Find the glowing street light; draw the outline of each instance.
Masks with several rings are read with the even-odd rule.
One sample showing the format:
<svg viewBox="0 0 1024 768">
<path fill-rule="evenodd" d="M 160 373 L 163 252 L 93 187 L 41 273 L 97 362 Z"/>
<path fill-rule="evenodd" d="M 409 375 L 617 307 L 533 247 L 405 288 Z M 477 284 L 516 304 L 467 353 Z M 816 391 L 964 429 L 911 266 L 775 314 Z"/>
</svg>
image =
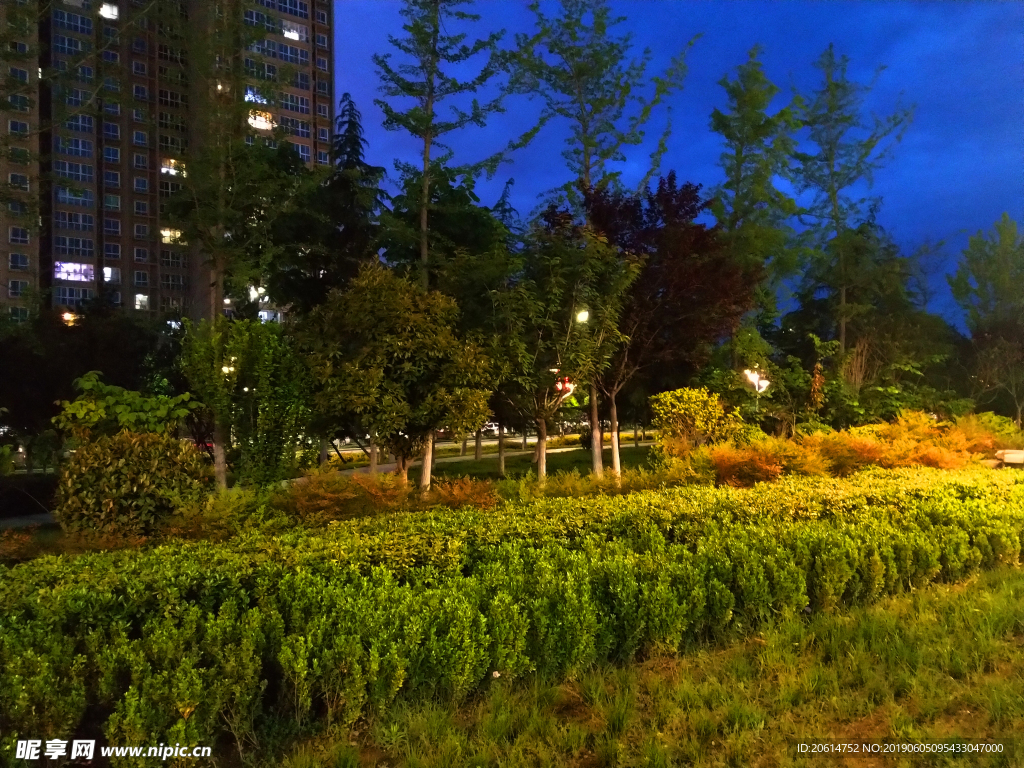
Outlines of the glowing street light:
<svg viewBox="0 0 1024 768">
<path fill-rule="evenodd" d="M 576 317 L 576 321 L 580 323 L 584 323 L 588 322 L 589 316 L 588 310 L 584 309 L 577 313 Z"/>
<path fill-rule="evenodd" d="M 747 369 L 744 374 L 748 382 L 755 391 L 755 412 L 759 411 L 759 395 L 766 390 L 771 382 L 765 377 L 761 376 L 758 372 Z"/>
</svg>

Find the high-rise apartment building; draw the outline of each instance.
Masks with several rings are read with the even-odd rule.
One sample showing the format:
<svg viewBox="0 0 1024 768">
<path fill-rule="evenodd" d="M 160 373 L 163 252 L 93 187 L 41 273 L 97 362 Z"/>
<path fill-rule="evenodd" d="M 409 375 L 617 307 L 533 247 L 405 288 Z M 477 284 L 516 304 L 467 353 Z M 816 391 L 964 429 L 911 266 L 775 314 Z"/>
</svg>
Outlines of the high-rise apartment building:
<svg viewBox="0 0 1024 768">
<path fill-rule="evenodd" d="M 4 0 L 5 15 L 25 11 L 34 23 L 13 27 L 2 40 L 10 51 L 3 58 L 8 108 L 3 111 L 6 151 L 0 167 L 6 187 L 0 265 L 0 301 L 15 320 L 26 317 L 32 299 L 40 297 L 71 314 L 98 293 L 129 311 L 210 316 L 211 279 L 202 251 L 181 241 L 165 213 L 164 202 L 182 183 L 191 147 L 204 141 L 199 131 L 239 131 L 252 140 L 282 126 L 302 158 L 309 164 L 328 164 L 333 122 L 331 4 L 326 0 L 48 0 Z M 217 98 L 245 101 L 241 126 L 211 124 L 196 96 L 197 83 L 217 82 Z M 209 34 L 211 19 L 238 16 L 238 49 L 206 56 L 202 65 L 191 53 Z M 238 58 L 254 84 L 226 88 L 200 66 L 226 70 L 223 61 Z"/>
</svg>

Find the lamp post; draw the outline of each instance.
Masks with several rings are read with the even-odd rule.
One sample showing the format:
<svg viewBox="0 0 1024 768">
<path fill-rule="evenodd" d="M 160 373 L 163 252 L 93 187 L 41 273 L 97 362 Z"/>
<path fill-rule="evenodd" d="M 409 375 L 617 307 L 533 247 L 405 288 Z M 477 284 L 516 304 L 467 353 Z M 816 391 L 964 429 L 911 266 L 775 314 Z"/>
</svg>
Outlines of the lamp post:
<svg viewBox="0 0 1024 768">
<path fill-rule="evenodd" d="M 744 374 L 748 382 L 755 392 L 755 412 L 759 412 L 759 395 L 766 390 L 770 384 L 769 380 L 758 373 L 758 372 L 747 369 Z"/>
</svg>

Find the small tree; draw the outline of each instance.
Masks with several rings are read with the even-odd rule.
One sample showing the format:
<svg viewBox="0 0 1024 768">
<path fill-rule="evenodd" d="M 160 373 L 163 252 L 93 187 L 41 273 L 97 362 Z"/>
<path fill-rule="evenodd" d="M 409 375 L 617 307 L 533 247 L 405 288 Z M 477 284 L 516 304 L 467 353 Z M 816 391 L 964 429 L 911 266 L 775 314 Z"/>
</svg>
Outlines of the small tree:
<svg viewBox="0 0 1024 768">
<path fill-rule="evenodd" d="M 488 360 L 479 347 L 457 333 L 458 307 L 452 299 L 437 292 L 427 292 L 376 263 L 364 266 L 347 291 L 332 291 L 324 304 L 314 310 L 299 332 L 316 385 L 315 406 L 322 419 L 345 425 L 356 425 L 393 453 L 397 460 L 396 472 L 405 483 L 413 458 L 421 453 L 434 432 L 445 427 L 460 435 L 476 429 L 486 421 L 488 413 Z M 429 471 L 426 464 L 420 486 L 430 487 Z"/>
</svg>

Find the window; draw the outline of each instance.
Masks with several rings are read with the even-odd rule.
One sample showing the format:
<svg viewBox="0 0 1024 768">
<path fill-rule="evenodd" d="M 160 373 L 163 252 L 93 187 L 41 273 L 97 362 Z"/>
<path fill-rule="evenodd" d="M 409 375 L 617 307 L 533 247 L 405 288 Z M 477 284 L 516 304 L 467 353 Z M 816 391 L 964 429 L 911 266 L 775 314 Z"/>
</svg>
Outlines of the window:
<svg viewBox="0 0 1024 768">
<path fill-rule="evenodd" d="M 29 310 L 24 307 L 10 307 L 10 318 L 13 323 L 20 323 L 27 322 L 29 318 Z"/>
<path fill-rule="evenodd" d="M 12 200 L 8 202 L 8 209 L 14 216 L 19 217 L 27 216 L 29 211 L 28 205 L 25 202 Z"/>
<path fill-rule="evenodd" d="M 107 49 L 102 52 L 102 58 L 105 62 L 114 63 L 119 63 L 119 52 L 112 50 Z"/>
<path fill-rule="evenodd" d="M 22 280 L 10 280 L 8 286 L 8 296 L 11 298 L 19 298 L 25 295 L 29 288 L 29 282 Z"/>
<path fill-rule="evenodd" d="M 104 158 L 104 162 L 114 164 L 120 164 L 120 149 L 116 147 L 104 147 L 103 152 Z"/>
<path fill-rule="evenodd" d="M 93 67 L 82 65 L 77 68 L 77 80 L 87 83 L 92 83 L 94 75 Z"/>
<path fill-rule="evenodd" d="M 55 174 L 74 181 L 85 182 L 93 182 L 93 166 L 88 164 L 71 162 L 60 160 L 56 160 L 52 163 Z"/>
<path fill-rule="evenodd" d="M 9 70 L 10 76 L 16 80 L 28 84 L 28 71 L 20 68 L 11 67 Z"/>
<path fill-rule="evenodd" d="M 29 124 L 26 122 L 14 120 L 10 120 L 8 125 L 9 129 L 9 133 L 23 136 L 28 134 L 29 130 Z"/>
<path fill-rule="evenodd" d="M 254 86 L 246 86 L 244 100 L 251 103 L 266 104 L 268 100 L 260 94 Z"/>
<path fill-rule="evenodd" d="M 162 152 L 184 153 L 187 144 L 187 139 L 176 137 L 160 135 L 159 140 L 159 146 Z"/>
<path fill-rule="evenodd" d="M 10 173 L 8 179 L 10 186 L 21 191 L 29 191 L 29 178 L 26 174 Z"/>
<path fill-rule="evenodd" d="M 108 294 L 108 296 L 111 306 L 118 307 L 122 306 L 121 291 L 115 291 Z"/>
<path fill-rule="evenodd" d="M 74 115 L 65 122 L 65 128 L 69 130 L 92 133 L 93 129 L 93 120 L 92 116 L 86 115 Z"/>
<path fill-rule="evenodd" d="M 148 146 L 148 136 L 147 132 L 143 131 L 135 131 L 133 135 L 133 143 L 137 146 Z"/>
<path fill-rule="evenodd" d="M 316 20 L 318 24 L 328 25 L 328 14 L 326 11 L 318 10 L 316 13 Z"/>
<path fill-rule="evenodd" d="M 146 224 L 135 224 L 134 231 L 134 237 L 137 239 L 147 239 L 149 234 L 149 226 Z"/>
<path fill-rule="evenodd" d="M 161 180 L 159 184 L 159 196 L 165 199 L 170 197 L 181 189 L 181 185 L 170 181 Z"/>
<path fill-rule="evenodd" d="M 282 43 L 278 45 L 278 57 L 286 62 L 294 64 L 308 64 L 309 58 L 309 54 L 307 50 L 286 44 Z"/>
<path fill-rule="evenodd" d="M 184 254 L 166 249 L 160 250 L 160 266 L 167 268 L 183 269 L 187 268 L 187 259 Z"/>
<path fill-rule="evenodd" d="M 317 113 L 319 117 L 323 117 L 325 118 L 329 117 L 328 110 L 328 104 L 317 104 Z"/>
<path fill-rule="evenodd" d="M 311 151 L 309 146 L 303 144 L 291 143 L 295 147 L 303 161 L 308 163 L 311 159 Z"/>
<path fill-rule="evenodd" d="M 166 45 L 159 45 L 158 50 L 158 58 L 161 60 L 184 65 L 185 59 L 182 49 L 173 48 Z"/>
<path fill-rule="evenodd" d="M 107 194 L 104 197 L 104 210 L 119 211 L 121 208 L 121 199 L 119 195 Z"/>
<path fill-rule="evenodd" d="M 8 96 L 8 102 L 13 110 L 21 112 L 28 112 L 30 107 L 30 102 L 28 97 L 24 95 L 15 95 Z"/>
<path fill-rule="evenodd" d="M 170 158 L 166 158 L 161 161 L 161 173 L 175 176 L 181 174 L 183 175 L 184 168 L 183 163 L 179 160 Z"/>
<path fill-rule="evenodd" d="M 161 277 L 161 288 L 167 290 L 183 290 L 185 287 L 185 276 L 178 274 L 163 274 Z"/>
<path fill-rule="evenodd" d="M 61 186 L 57 186 L 55 190 L 55 194 L 57 202 L 65 205 L 74 205 L 88 208 L 92 208 L 94 200 L 93 192 L 89 190 L 83 190 L 75 192 L 68 188 Z"/>
<path fill-rule="evenodd" d="M 182 234 L 180 230 L 172 229 L 161 229 L 161 241 L 166 244 L 174 243 L 179 241 Z"/>
<path fill-rule="evenodd" d="M 308 3 L 297 0 L 278 0 L 278 10 L 282 12 L 291 14 L 301 18 L 309 19 L 309 8 Z"/>
<path fill-rule="evenodd" d="M 95 278 L 93 265 L 73 262 L 56 261 L 54 265 L 54 278 L 56 279 L 79 282 L 92 282 Z"/>
<path fill-rule="evenodd" d="M 148 248 L 135 247 L 134 250 L 134 261 L 137 263 L 148 263 Z"/>
<path fill-rule="evenodd" d="M 135 100 L 148 101 L 148 88 L 143 85 L 136 84 L 133 88 L 133 93 Z"/>
<path fill-rule="evenodd" d="M 305 97 L 297 96 L 293 94 L 282 93 L 280 96 L 280 104 L 283 109 L 304 114 L 310 114 L 310 100 Z"/>
<path fill-rule="evenodd" d="M 134 299 L 134 308 L 137 310 L 149 310 L 149 297 L 145 294 L 135 294 Z"/>
<path fill-rule="evenodd" d="M 120 92 L 120 86 L 119 82 L 116 78 L 112 77 L 105 77 L 103 86 L 104 90 L 112 92 Z"/>
<path fill-rule="evenodd" d="M 279 123 L 291 134 L 299 137 L 310 138 L 311 134 L 310 129 L 310 123 L 293 118 L 282 116 Z"/>
<path fill-rule="evenodd" d="M 182 303 L 180 297 L 162 296 L 161 299 L 161 311 L 168 312 L 173 312 L 180 313 Z M 181 323 L 175 323 L 175 321 L 168 321 L 168 324 L 175 328 L 179 328 Z"/>
<path fill-rule="evenodd" d="M 146 76 L 147 74 L 147 66 L 145 62 L 137 61 L 133 61 L 133 75 Z"/>
<path fill-rule="evenodd" d="M 246 10 L 244 14 L 244 21 L 247 25 L 256 27 L 263 26 L 268 32 L 278 32 L 278 27 L 274 18 L 263 13 L 251 10 Z"/>
<path fill-rule="evenodd" d="M 28 51 L 28 45 L 23 42 L 19 42 L 13 41 L 9 44 L 11 51 L 21 55 L 27 55 Z"/>
<path fill-rule="evenodd" d="M 109 3 L 103 3 L 99 12 L 100 16 L 109 20 L 117 20 L 119 17 L 119 9 L 117 5 Z"/>
<path fill-rule="evenodd" d="M 54 250 L 59 255 L 75 256 L 89 258 L 93 257 L 93 248 L 94 244 L 92 239 L 60 236 L 54 237 Z"/>
<path fill-rule="evenodd" d="M 272 130 L 275 126 L 272 115 L 266 112 L 255 111 L 248 117 L 248 122 L 251 127 L 257 130 Z"/>
<path fill-rule="evenodd" d="M 61 211 L 54 212 L 54 224 L 56 228 L 83 231 L 92 231 L 94 224 L 93 214 Z"/>
<path fill-rule="evenodd" d="M 316 61 L 316 65 L 319 70 L 326 72 L 328 71 L 328 59 L 325 57 L 317 57 Z"/>
<path fill-rule="evenodd" d="M 318 130 L 318 140 L 321 142 L 329 142 L 330 138 L 329 129 L 321 126 Z"/>
<path fill-rule="evenodd" d="M 88 139 L 73 138 L 60 136 L 56 136 L 54 140 L 55 148 L 55 152 L 74 156 L 91 157 L 93 152 L 93 142 Z"/>
<path fill-rule="evenodd" d="M 147 49 L 147 44 L 145 39 L 136 37 L 133 41 L 132 48 L 132 52 L 142 54 L 146 53 Z"/>
<path fill-rule="evenodd" d="M 137 287 L 148 287 L 149 283 L 149 274 L 145 271 L 134 271 L 134 285 Z"/>
<path fill-rule="evenodd" d="M 27 271 L 29 267 L 29 258 L 28 254 L 14 253 L 9 254 L 9 267 L 10 271 Z"/>
<path fill-rule="evenodd" d="M 281 20 L 281 34 L 287 39 L 299 42 L 308 42 L 309 38 L 308 31 L 308 27 L 288 20 Z"/>
<path fill-rule="evenodd" d="M 164 112 L 160 112 L 158 116 L 160 127 L 166 130 L 172 130 L 182 132 L 186 131 L 187 129 L 184 117 L 170 113 Z"/>
<path fill-rule="evenodd" d="M 141 153 L 134 153 L 134 167 L 138 169 L 144 169 L 148 168 L 148 155 Z"/>
<path fill-rule="evenodd" d="M 12 244 L 29 244 L 29 234 L 28 229 L 19 227 L 9 227 L 9 242 Z"/>
<path fill-rule="evenodd" d="M 148 206 L 148 202 L 144 201 L 135 201 L 134 206 L 135 214 L 145 216 L 149 214 Z"/>
<path fill-rule="evenodd" d="M 120 284 L 121 280 L 121 269 L 117 267 L 104 267 L 103 270 L 104 278 L 104 282 L 111 284 Z"/>
<path fill-rule="evenodd" d="M 187 107 L 187 97 L 180 93 L 170 90 L 160 89 L 158 92 L 158 103 L 163 106 L 177 108 L 183 108 Z"/>
<path fill-rule="evenodd" d="M 308 73 L 302 72 L 297 72 L 294 80 L 292 84 L 293 87 L 305 90 L 310 90 L 310 77 Z"/>
<path fill-rule="evenodd" d="M 146 114 L 144 109 L 133 109 L 132 113 L 134 122 L 139 123 L 146 123 Z"/>
<path fill-rule="evenodd" d="M 54 288 L 54 301 L 56 305 L 71 307 L 80 307 L 83 303 L 93 297 L 93 293 L 90 289 L 64 286 L 59 286 Z"/>
<path fill-rule="evenodd" d="M 120 244 L 114 243 L 106 243 L 104 246 L 104 259 L 119 260 L 121 257 L 121 248 Z"/>
<path fill-rule="evenodd" d="M 330 162 L 329 153 L 325 151 L 318 150 L 317 155 L 317 162 L 322 165 L 328 165 Z"/>
<path fill-rule="evenodd" d="M 144 177 L 140 177 L 136 176 L 138 177 L 134 177 L 134 190 L 137 192 L 148 192 L 148 179 Z"/>
<path fill-rule="evenodd" d="M 54 10 L 54 25 L 60 28 L 87 35 L 91 35 L 93 31 L 93 24 L 91 18 L 73 13 L 58 10 Z"/>
<path fill-rule="evenodd" d="M 318 95 L 329 96 L 330 90 L 330 85 L 328 81 L 320 78 L 317 82 L 317 91 Z"/>
<path fill-rule="evenodd" d="M 103 127 L 104 129 L 104 137 L 109 140 L 120 140 L 120 126 L 115 123 L 105 122 Z"/>
<path fill-rule="evenodd" d="M 108 218 L 104 220 L 104 234 L 112 236 L 120 236 L 121 232 L 121 224 L 120 220 Z"/>
<path fill-rule="evenodd" d="M 71 55 L 79 55 L 84 51 L 88 50 L 88 43 L 77 39 L 55 34 L 53 38 L 53 51 L 56 53 Z"/>
<path fill-rule="evenodd" d="M 327 35 L 321 34 L 316 34 L 315 40 L 316 42 L 316 46 L 324 49 L 328 48 L 328 40 Z"/>
<path fill-rule="evenodd" d="M 104 171 L 104 186 L 111 188 L 120 188 L 120 173 L 115 171 Z"/>
<path fill-rule="evenodd" d="M 117 116 L 121 114 L 120 104 L 116 102 L 111 102 L 109 101 L 104 103 L 104 111 L 105 113 Z"/>
<path fill-rule="evenodd" d="M 31 156 L 28 150 L 23 148 L 10 148 L 9 153 L 9 157 L 12 163 L 22 165 L 28 165 Z"/>
</svg>

